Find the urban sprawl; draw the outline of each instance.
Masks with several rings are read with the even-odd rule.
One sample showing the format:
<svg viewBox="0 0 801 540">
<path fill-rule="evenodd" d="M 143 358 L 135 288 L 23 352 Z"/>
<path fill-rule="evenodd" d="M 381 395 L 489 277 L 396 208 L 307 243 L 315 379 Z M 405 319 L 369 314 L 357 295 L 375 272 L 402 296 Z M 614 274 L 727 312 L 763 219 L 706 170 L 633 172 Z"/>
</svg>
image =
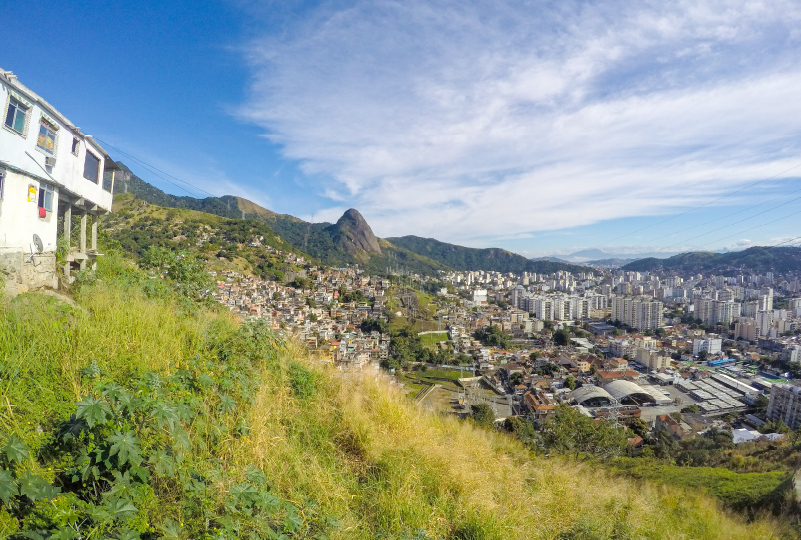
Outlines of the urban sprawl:
<svg viewBox="0 0 801 540">
<path fill-rule="evenodd" d="M 797 336 L 801 331 L 801 282 L 796 275 L 673 275 L 615 270 L 589 270 L 581 273 L 519 274 L 480 271 L 442 272 L 436 277 L 396 272 L 388 277 L 368 275 L 356 266 L 329 268 L 306 265 L 303 257 L 275 251 L 297 270 L 287 273 L 284 282 L 270 281 L 232 271 L 218 273 L 214 299 L 246 317 L 262 319 L 275 330 L 295 334 L 318 357 L 342 370 L 382 366 L 409 395 L 429 408 L 464 415 L 472 403 L 489 403 L 498 419 L 522 415 L 537 424 L 553 413 L 559 404 L 568 404 L 593 418 L 642 418 L 653 430 L 665 430 L 678 439 L 690 438 L 712 427 L 732 428 L 734 443 L 781 436 L 758 431 L 767 422 L 782 422 L 794 430 L 801 425 L 801 388 L 793 383 L 793 375 L 801 375 L 801 347 Z M 411 327 L 426 353 L 406 364 L 401 362 L 404 352 L 391 328 L 403 328 L 407 339 Z M 431 368 L 450 374 L 450 384 L 431 384 L 405 372 Z"/>
</svg>

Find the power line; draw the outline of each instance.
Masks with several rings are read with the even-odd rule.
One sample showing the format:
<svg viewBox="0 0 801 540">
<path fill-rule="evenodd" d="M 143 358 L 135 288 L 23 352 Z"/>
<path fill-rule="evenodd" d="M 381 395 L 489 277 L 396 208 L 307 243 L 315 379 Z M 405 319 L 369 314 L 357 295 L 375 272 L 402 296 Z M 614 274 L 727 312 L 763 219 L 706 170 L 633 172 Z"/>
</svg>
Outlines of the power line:
<svg viewBox="0 0 801 540">
<path fill-rule="evenodd" d="M 765 182 L 776 178 L 784 174 L 801 166 L 801 163 L 798 164 L 772 176 L 755 182 L 737 190 L 728 193 L 722 196 L 701 205 L 689 209 L 682 213 L 653 224 L 651 224 L 607 241 L 597 245 L 599 247 L 637 233 L 647 229 L 667 222 L 676 219 L 694 211 L 707 206 L 750 188 Z"/>
<path fill-rule="evenodd" d="M 801 199 L 801 196 L 796 198 L 751 216 L 735 222 L 701 234 L 686 240 L 666 247 L 666 249 L 677 246 L 695 239 L 738 224 L 781 207 Z M 761 224 L 756 227 L 762 226 Z"/>
<path fill-rule="evenodd" d="M 798 214 L 801 214 L 801 210 L 795 212 L 782 217 L 777 219 L 770 222 L 764 223 L 739 232 L 716 240 L 702 245 L 697 247 L 704 247 L 717 242 L 733 237 L 763 226 L 769 225 L 788 218 Z M 777 247 L 775 246 L 767 246 L 770 247 Z"/>
<path fill-rule="evenodd" d="M 212 197 L 217 197 L 217 196 L 184 180 L 180 179 L 124 151 L 97 137 L 93 137 L 100 143 L 113 149 L 119 153 L 137 162 L 148 169 L 149 172 L 175 186 L 185 191 L 191 195 L 195 195 L 185 188 L 165 178 L 158 173 L 168 176 L 173 179 L 189 186 Z"/>
<path fill-rule="evenodd" d="M 780 195 L 769 200 L 729 214 L 706 222 L 698 225 L 691 226 L 651 240 L 649 242 L 654 242 L 689 230 L 696 229 L 715 222 L 732 217 L 732 216 L 746 212 L 755 208 L 801 191 L 801 187 L 788 193 Z M 774 209 L 783 205 L 780 205 L 774 207 Z"/>
</svg>

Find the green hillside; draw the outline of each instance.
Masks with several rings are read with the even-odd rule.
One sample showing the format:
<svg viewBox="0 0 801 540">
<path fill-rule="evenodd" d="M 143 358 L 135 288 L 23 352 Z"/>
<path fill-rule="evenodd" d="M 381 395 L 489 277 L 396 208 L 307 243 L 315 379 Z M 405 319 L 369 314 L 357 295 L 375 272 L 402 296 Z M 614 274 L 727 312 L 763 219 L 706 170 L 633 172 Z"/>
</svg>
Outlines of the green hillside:
<svg viewBox="0 0 801 540">
<path fill-rule="evenodd" d="M 320 262 L 297 250 L 277 235 L 268 224 L 254 219 L 231 219 L 195 210 L 160 207 L 138 199 L 129 193 L 116 195 L 114 199 L 114 212 L 104 219 L 105 233 L 117 242 L 122 249 L 136 258 L 142 258 L 151 247 L 165 248 L 174 252 L 188 252 L 198 257 L 211 270 L 234 270 L 267 278 L 282 279 L 287 272 L 299 270 L 301 265 L 287 263 L 284 257 L 277 255 L 273 249 L 305 258 L 305 264 L 315 264 Z"/>
<path fill-rule="evenodd" d="M 484 249 L 470 248 L 447 243 L 430 238 L 423 238 L 415 236 L 386 238 L 395 245 L 431 259 L 445 266 L 458 270 L 478 270 L 521 273 L 525 271 L 549 274 L 561 270 L 573 272 L 584 272 L 592 269 L 582 266 L 568 263 L 543 260 L 531 260 L 524 257 L 499 248 L 488 248 Z"/>
<path fill-rule="evenodd" d="M 370 272 L 383 273 L 390 267 L 423 274 L 435 274 L 440 270 L 493 270 L 503 272 L 523 272 L 551 273 L 559 270 L 586 271 L 586 267 L 548 261 L 533 261 L 499 248 L 481 249 L 467 248 L 434 240 L 409 236 L 378 241 L 381 250 L 352 249 L 350 242 L 355 238 L 374 237 L 366 222 L 359 220 L 341 219 L 336 223 L 309 223 L 290 215 L 278 214 L 245 199 L 231 196 L 200 198 L 170 195 L 140 179 L 123 164 L 117 163 L 124 170 L 114 187 L 118 197 L 125 191 L 136 198 L 161 207 L 193 210 L 233 219 L 248 219 L 264 222 L 280 237 L 300 252 L 305 253 L 329 266 L 340 267 L 349 264 L 359 264 Z"/>
<path fill-rule="evenodd" d="M 189 196 L 177 196 L 168 194 L 139 178 L 122 162 L 116 162 L 121 170 L 115 182 L 114 194 L 130 194 L 137 198 L 162 207 L 176 208 L 194 210 L 231 218 L 241 218 L 242 214 L 237 205 L 237 198 L 232 196 L 197 198 Z"/>
<path fill-rule="evenodd" d="M 742 251 L 728 253 L 696 252 L 684 253 L 665 259 L 649 258 L 637 260 L 622 267 L 624 271 L 660 271 L 684 273 L 706 273 L 731 275 L 736 273 L 793 272 L 801 271 L 801 248 L 795 247 L 753 247 Z"/>
<path fill-rule="evenodd" d="M 104 247 L 97 275 L 83 273 L 72 291 L 74 305 L 34 292 L 0 303 L 0 404 L 0 537 L 70 539 L 376 539 L 693 539 L 764 539 L 781 537 L 785 525 L 758 518 L 751 525 L 727 514 L 701 493 L 615 477 L 596 465 L 559 458 L 538 458 L 512 437 L 445 416 L 430 414 L 375 377 L 346 377 L 308 357 L 305 349 L 255 323 L 242 324 L 225 310 L 199 306 L 178 295 L 168 282 L 150 277 Z"/>
</svg>

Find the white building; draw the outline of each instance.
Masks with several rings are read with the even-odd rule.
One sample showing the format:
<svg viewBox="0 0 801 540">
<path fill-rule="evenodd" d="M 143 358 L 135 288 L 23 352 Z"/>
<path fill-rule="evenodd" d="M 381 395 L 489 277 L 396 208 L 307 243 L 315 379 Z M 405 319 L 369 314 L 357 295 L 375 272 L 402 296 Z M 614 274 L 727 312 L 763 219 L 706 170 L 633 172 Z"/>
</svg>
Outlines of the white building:
<svg viewBox="0 0 801 540">
<path fill-rule="evenodd" d="M 722 339 L 711 335 L 703 339 L 699 339 L 697 338 L 693 340 L 693 355 L 697 355 L 702 351 L 706 351 L 709 356 L 715 355 L 721 352 L 722 346 Z"/>
<path fill-rule="evenodd" d="M 642 331 L 647 330 L 655 330 L 663 325 L 662 317 L 663 303 L 649 298 L 644 297 L 638 298 L 616 296 L 611 298 L 611 316 L 613 320 L 617 320 L 633 328 L 636 328 Z"/>
<path fill-rule="evenodd" d="M 115 163 L 92 137 L 84 134 L 45 100 L 19 82 L 11 72 L 0 69 L 0 102 L 3 106 L 0 133 L 0 273 L 7 292 L 12 295 L 32 288 L 57 287 L 56 253 L 59 236 L 64 236 L 67 246 L 72 238 L 72 215 L 80 216 L 78 243 L 65 253 L 64 275 L 68 277 L 73 264 L 82 268 L 95 263 L 98 217 L 111 211 Z M 87 243 L 87 227 L 91 232 Z"/>
<path fill-rule="evenodd" d="M 773 325 L 773 310 L 761 310 L 756 313 L 755 320 L 758 332 L 760 336 L 767 336 L 769 333 Z"/>
</svg>

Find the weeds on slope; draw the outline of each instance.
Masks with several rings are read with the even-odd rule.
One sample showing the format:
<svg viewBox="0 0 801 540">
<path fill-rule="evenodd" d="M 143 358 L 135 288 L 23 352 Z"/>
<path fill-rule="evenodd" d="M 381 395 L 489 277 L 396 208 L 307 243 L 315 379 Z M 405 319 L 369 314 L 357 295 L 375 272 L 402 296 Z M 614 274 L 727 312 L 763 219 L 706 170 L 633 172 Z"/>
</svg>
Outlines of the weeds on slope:
<svg viewBox="0 0 801 540">
<path fill-rule="evenodd" d="M 261 324 L 239 324 L 226 313 L 177 298 L 172 289 L 127 265 L 123 259 L 103 259 L 96 279 L 84 281 L 74 295 L 80 307 L 73 308 L 39 295 L 23 295 L 2 308 L 0 325 L 0 532 L 26 538 L 279 538 L 556 539 L 642 538 L 677 539 L 776 538 L 773 523 L 760 520 L 748 526 L 722 513 L 711 500 L 700 495 L 613 478 L 589 466 L 566 461 L 537 459 L 512 438 L 422 411 L 380 381 L 338 373 L 314 363 L 299 344 L 284 343 Z"/>
</svg>

